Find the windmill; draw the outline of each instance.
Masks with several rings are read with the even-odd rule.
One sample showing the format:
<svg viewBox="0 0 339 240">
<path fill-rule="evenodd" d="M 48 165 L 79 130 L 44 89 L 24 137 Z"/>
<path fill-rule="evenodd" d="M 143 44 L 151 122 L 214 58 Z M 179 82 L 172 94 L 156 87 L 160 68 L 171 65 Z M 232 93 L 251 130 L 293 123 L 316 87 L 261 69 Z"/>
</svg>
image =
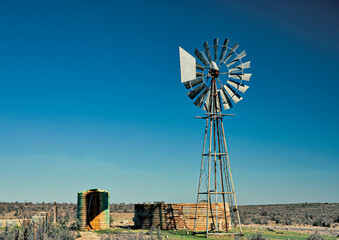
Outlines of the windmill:
<svg viewBox="0 0 339 240">
<path fill-rule="evenodd" d="M 212 46 L 208 46 L 207 40 L 203 45 L 203 51 L 195 49 L 194 53 L 196 58 L 179 46 L 181 77 L 181 81 L 189 91 L 187 95 L 192 99 L 194 104 L 206 112 L 203 117 L 195 117 L 207 120 L 206 124 L 204 137 L 197 197 L 197 202 L 195 211 L 194 228 L 194 232 L 198 233 L 197 229 L 201 229 L 202 225 L 207 238 L 209 233 L 242 233 L 241 225 L 234 187 L 226 141 L 223 123 L 224 116 L 234 116 L 234 114 L 225 114 L 221 111 L 232 108 L 237 103 L 243 99 L 241 96 L 250 87 L 243 83 L 249 81 L 252 74 L 245 71 L 250 67 L 250 61 L 242 62 L 246 54 L 245 50 L 237 54 L 238 44 L 234 44 L 233 47 L 228 47 L 229 39 L 225 39 L 223 44 L 219 44 L 219 39 L 215 38 Z"/>
</svg>

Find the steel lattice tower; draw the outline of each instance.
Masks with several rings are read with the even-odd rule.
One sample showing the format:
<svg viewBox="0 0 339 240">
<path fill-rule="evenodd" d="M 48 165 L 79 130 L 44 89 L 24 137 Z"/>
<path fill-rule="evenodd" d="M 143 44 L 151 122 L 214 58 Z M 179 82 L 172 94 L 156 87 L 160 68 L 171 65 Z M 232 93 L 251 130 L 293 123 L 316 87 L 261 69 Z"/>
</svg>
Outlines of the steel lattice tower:
<svg viewBox="0 0 339 240">
<path fill-rule="evenodd" d="M 194 232 L 200 232 L 203 228 L 207 238 L 210 233 L 237 233 L 242 234 L 242 230 L 233 181 L 223 122 L 224 116 L 232 116 L 235 114 L 223 114 L 221 110 L 226 110 L 232 108 L 234 104 L 243 99 L 239 94 L 244 93 L 250 87 L 242 83 L 245 81 L 249 81 L 252 74 L 243 70 L 250 68 L 250 61 L 242 63 L 242 59 L 246 56 L 246 52 L 242 51 L 239 55 L 236 51 L 240 45 L 235 44 L 232 48 L 228 47 L 229 39 L 225 39 L 224 43 L 219 45 L 219 39 L 215 38 L 212 47 L 206 42 L 203 44 L 204 50 L 200 51 L 196 48 L 194 52 L 201 64 L 196 63 L 196 58 L 191 55 L 179 46 L 181 74 L 181 81 L 189 91 L 187 95 L 193 100 L 195 105 L 202 108 L 206 113 L 201 117 L 196 118 L 206 119 L 206 123 L 205 130 L 198 188 L 194 227 Z M 236 62 L 240 65 L 233 66 Z M 212 56 L 211 48 L 214 54 Z"/>
</svg>

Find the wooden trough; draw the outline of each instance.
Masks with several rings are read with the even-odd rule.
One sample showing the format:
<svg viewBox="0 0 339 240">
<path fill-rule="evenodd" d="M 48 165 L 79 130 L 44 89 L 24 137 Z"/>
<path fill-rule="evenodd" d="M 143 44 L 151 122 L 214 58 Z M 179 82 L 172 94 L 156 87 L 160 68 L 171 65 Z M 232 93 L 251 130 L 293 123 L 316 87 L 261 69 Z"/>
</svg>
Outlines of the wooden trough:
<svg viewBox="0 0 339 240">
<path fill-rule="evenodd" d="M 135 207 L 134 223 L 136 228 L 148 229 L 151 228 L 158 228 L 163 230 L 186 229 L 190 231 L 194 231 L 194 224 L 196 208 L 196 203 L 160 203 L 158 204 L 136 204 Z M 226 214 L 225 212 L 223 203 L 217 203 L 217 216 L 215 217 L 216 208 L 215 204 L 212 204 L 213 214 L 213 219 L 211 216 L 211 210 L 209 213 L 209 230 L 216 230 L 216 222 L 218 225 L 218 229 L 222 231 L 228 231 L 230 227 L 230 217 L 228 204 L 226 204 Z M 197 222 L 195 231 L 206 231 L 206 211 L 207 203 L 199 203 L 198 206 Z M 226 216 L 226 224 L 225 221 L 225 214 Z"/>
</svg>

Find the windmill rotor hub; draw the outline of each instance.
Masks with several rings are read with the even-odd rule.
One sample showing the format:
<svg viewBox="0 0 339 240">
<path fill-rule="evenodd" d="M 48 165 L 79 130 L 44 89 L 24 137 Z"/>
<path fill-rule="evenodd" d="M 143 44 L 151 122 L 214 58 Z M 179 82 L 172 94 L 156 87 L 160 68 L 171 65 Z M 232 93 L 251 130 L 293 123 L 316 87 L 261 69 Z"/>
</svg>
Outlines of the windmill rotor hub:
<svg viewBox="0 0 339 240">
<path fill-rule="evenodd" d="M 219 70 L 216 70 L 210 69 L 209 73 L 213 79 L 219 77 Z"/>
<path fill-rule="evenodd" d="M 217 78 L 219 75 L 219 69 L 217 65 L 214 61 L 211 61 L 209 65 L 210 69 L 209 71 L 209 75 L 213 78 Z"/>
<path fill-rule="evenodd" d="M 219 68 L 217 64 L 213 61 L 211 61 L 209 65 L 210 69 L 213 70 L 219 70 Z"/>
</svg>

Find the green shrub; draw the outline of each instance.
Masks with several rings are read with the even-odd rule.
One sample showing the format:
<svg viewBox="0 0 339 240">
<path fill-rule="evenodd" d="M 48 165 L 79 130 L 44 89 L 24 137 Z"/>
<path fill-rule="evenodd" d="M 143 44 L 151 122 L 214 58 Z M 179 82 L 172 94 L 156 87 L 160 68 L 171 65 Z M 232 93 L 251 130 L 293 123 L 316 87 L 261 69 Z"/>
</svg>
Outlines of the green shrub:
<svg viewBox="0 0 339 240">
<path fill-rule="evenodd" d="M 247 240 L 269 240 L 269 238 L 265 238 L 261 233 L 257 233 L 259 234 L 249 236 L 248 235 Z"/>
<path fill-rule="evenodd" d="M 316 232 L 306 239 L 309 240 L 323 240 L 322 236 L 316 231 Z"/>
</svg>

